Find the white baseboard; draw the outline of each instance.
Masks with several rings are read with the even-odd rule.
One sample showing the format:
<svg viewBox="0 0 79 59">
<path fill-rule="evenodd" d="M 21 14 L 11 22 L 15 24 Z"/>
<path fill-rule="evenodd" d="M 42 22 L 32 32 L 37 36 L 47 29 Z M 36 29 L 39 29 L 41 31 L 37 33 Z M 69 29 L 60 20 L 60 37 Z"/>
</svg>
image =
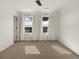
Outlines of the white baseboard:
<svg viewBox="0 0 79 59">
<path fill-rule="evenodd" d="M 74 48 L 67 44 L 64 43 L 66 42 L 59 40 L 57 40 L 61 43 L 73 52 L 78 55 L 79 55 L 79 52 L 74 49 Z"/>
<path fill-rule="evenodd" d="M 14 44 L 14 42 L 8 45 L 4 48 L 0 49 L 0 53 L 1 52 L 8 48 Z"/>
</svg>

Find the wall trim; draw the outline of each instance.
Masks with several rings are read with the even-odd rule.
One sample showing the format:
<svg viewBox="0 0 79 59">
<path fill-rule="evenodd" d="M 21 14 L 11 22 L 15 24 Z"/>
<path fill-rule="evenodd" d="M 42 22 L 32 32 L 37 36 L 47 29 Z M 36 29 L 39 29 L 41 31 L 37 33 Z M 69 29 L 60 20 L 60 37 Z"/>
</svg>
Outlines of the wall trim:
<svg viewBox="0 0 79 59">
<path fill-rule="evenodd" d="M 62 41 L 60 40 L 56 40 L 60 43 L 73 53 L 79 57 L 79 53 L 76 51 L 70 46 L 69 46 Z"/>
</svg>

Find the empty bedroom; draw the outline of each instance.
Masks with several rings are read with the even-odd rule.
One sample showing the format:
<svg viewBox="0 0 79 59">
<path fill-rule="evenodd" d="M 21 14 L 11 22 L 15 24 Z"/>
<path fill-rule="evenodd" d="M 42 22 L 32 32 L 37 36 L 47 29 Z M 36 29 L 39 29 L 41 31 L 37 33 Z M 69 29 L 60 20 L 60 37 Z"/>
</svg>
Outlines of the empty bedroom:
<svg viewBox="0 0 79 59">
<path fill-rule="evenodd" d="M 0 0 L 0 59 L 79 59 L 79 0 Z"/>
</svg>

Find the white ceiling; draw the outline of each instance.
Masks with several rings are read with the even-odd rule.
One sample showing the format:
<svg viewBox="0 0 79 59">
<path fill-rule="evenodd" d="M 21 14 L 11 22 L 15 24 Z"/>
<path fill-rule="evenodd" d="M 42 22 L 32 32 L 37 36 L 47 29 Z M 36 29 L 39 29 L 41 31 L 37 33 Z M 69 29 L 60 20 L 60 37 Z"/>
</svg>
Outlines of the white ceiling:
<svg viewBox="0 0 79 59">
<path fill-rule="evenodd" d="M 42 4 L 43 5 L 39 7 L 36 3 L 35 0 L 4 0 L 0 0 L 1 1 L 0 4 L 1 5 L 3 5 L 3 7 L 7 8 L 14 11 L 19 11 L 26 12 L 39 11 L 50 11 L 48 12 L 56 10 L 63 7 L 69 0 L 40 0 Z M 44 8 L 49 8 L 47 10 Z"/>
<path fill-rule="evenodd" d="M 43 9 L 45 12 L 45 8 L 48 8 L 48 11 L 53 11 L 63 7 L 64 5 L 68 3 L 69 0 L 41 0 L 41 2 L 43 5 Z"/>
</svg>

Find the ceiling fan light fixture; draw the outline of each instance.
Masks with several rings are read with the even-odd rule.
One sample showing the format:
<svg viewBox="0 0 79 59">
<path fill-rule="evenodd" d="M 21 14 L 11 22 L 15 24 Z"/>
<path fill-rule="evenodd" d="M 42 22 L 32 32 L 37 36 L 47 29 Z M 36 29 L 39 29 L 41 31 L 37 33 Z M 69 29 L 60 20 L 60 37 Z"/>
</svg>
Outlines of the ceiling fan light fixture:
<svg viewBox="0 0 79 59">
<path fill-rule="evenodd" d="M 42 6 L 41 2 L 39 1 L 41 0 L 35 0 L 35 2 L 39 5 L 37 6 Z"/>
</svg>

